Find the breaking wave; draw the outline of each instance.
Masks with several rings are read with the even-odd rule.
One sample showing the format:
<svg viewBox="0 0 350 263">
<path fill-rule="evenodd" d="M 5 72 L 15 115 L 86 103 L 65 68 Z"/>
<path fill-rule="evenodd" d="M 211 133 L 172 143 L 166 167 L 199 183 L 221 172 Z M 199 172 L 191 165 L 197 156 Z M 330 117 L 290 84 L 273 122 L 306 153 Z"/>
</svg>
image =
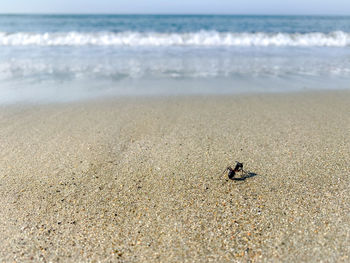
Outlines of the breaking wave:
<svg viewBox="0 0 350 263">
<path fill-rule="evenodd" d="M 345 47 L 350 46 L 350 33 L 341 31 L 337 31 L 329 33 L 321 33 L 317 32 L 313 33 L 240 33 L 209 31 L 202 31 L 190 33 L 167 33 L 145 32 L 135 32 L 129 31 L 116 33 L 110 32 L 89 32 L 91 33 L 74 32 L 38 33 L 22 32 L 12 33 L 0 32 L 0 46 L 83 46 L 87 45 L 100 46 L 276 46 L 315 47 Z"/>
</svg>

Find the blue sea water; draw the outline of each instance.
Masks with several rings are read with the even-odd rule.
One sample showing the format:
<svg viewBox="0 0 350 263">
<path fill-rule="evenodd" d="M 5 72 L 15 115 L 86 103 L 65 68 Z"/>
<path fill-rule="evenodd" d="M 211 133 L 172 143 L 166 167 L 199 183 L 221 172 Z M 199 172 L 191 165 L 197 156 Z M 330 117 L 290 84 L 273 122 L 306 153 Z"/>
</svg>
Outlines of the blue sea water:
<svg viewBox="0 0 350 263">
<path fill-rule="evenodd" d="M 274 92 L 295 91 L 309 89 L 350 89 L 350 17 L 324 16 L 227 16 L 205 15 L 0 15 L 0 103 L 10 103 L 20 101 L 62 101 L 92 98 L 99 96 L 195 94 L 216 94 L 258 92 Z"/>
</svg>

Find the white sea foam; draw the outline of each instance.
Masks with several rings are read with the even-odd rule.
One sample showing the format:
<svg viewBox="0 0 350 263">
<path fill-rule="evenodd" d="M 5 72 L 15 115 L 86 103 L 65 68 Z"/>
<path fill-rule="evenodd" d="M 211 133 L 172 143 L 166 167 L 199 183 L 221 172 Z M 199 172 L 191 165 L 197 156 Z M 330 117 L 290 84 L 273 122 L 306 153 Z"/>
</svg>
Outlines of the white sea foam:
<svg viewBox="0 0 350 263">
<path fill-rule="evenodd" d="M 319 47 L 345 47 L 350 46 L 350 32 L 337 31 L 329 33 L 318 33 L 320 32 L 302 34 L 298 33 L 291 34 L 287 33 L 222 33 L 214 31 L 200 31 L 191 33 L 160 33 L 122 32 L 118 33 L 106 32 L 83 33 L 79 32 L 41 33 L 34 33 L 24 32 L 12 33 L 0 32 L 0 46 L 82 46 L 86 45 L 105 46 L 281 46 L 310 47 L 314 46 Z"/>
</svg>

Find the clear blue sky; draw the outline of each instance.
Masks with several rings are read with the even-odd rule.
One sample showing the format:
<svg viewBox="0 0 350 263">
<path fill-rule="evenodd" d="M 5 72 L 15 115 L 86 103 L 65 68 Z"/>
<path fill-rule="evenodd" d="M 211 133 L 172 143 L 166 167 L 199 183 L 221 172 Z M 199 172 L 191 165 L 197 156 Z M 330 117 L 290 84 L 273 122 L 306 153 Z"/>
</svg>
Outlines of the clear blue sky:
<svg viewBox="0 0 350 263">
<path fill-rule="evenodd" d="M 108 13 L 123 14 L 128 13 L 137 14 L 141 13 L 162 14 L 171 14 L 175 13 L 186 14 L 206 14 L 210 13 L 219 14 L 323 14 L 338 15 L 336 14 L 350 15 L 350 0 L 0 0 L 0 13 Z"/>
</svg>

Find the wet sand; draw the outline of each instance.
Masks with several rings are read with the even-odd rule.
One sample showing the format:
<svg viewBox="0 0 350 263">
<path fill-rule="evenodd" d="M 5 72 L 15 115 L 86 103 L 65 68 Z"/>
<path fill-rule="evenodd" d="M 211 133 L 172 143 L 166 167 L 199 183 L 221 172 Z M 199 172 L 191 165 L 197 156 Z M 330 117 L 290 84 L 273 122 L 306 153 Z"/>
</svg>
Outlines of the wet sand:
<svg viewBox="0 0 350 263">
<path fill-rule="evenodd" d="M 350 93 L 346 91 L 264 95 L 249 95 L 216 97 L 126 98 L 64 104 L 0 106 L 0 262 L 50 261 L 55 262 L 117 261 L 126 262 L 248 262 L 274 261 L 295 262 L 349 262 L 350 251 Z M 257 175 L 244 180 L 230 181 L 222 171 L 229 165 L 233 165 L 236 160 L 244 163 L 244 169 Z"/>
</svg>

